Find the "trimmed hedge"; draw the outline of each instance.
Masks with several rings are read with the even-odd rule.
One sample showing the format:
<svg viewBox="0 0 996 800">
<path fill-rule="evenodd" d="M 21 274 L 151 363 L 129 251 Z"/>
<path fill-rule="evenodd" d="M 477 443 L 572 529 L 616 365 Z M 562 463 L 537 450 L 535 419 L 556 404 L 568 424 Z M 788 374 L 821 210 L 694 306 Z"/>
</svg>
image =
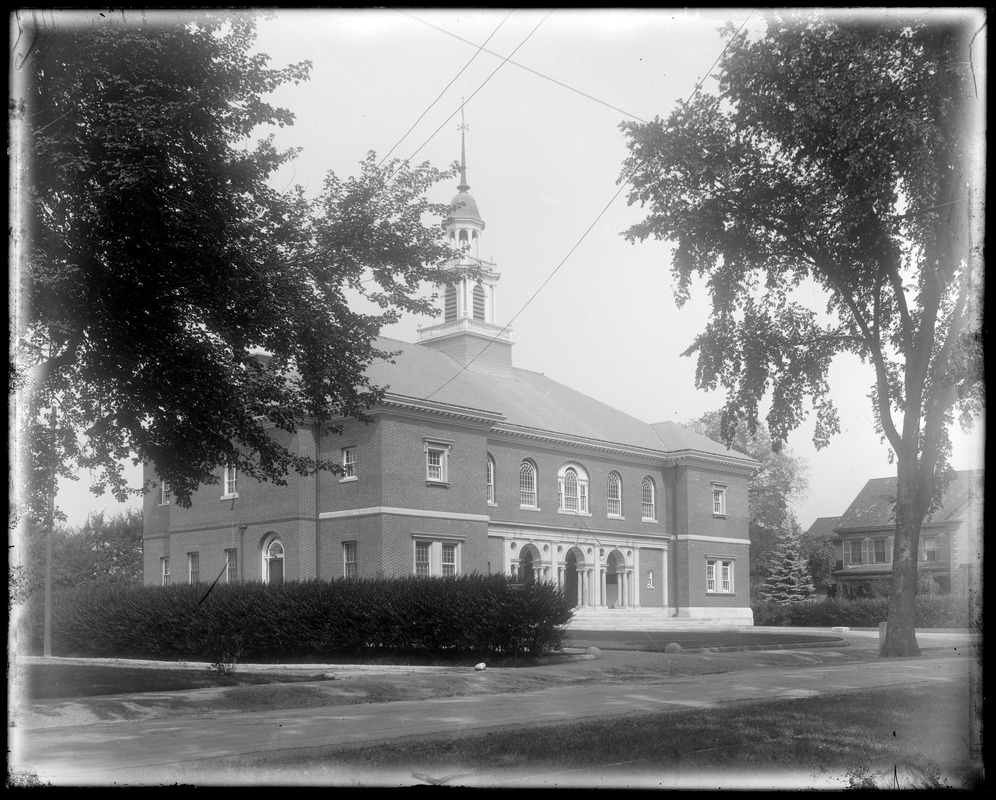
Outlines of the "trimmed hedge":
<svg viewBox="0 0 996 800">
<path fill-rule="evenodd" d="M 754 624 L 766 626 L 830 627 L 840 626 L 855 627 L 875 627 L 888 619 L 888 598 L 868 598 L 853 600 L 829 598 L 824 600 L 813 600 L 782 604 L 762 602 L 753 604 Z M 915 598 L 916 627 L 921 628 L 967 628 L 975 615 L 970 598 L 949 595 L 922 595 Z"/>
<path fill-rule="evenodd" d="M 470 575 L 436 578 L 414 577 L 365 579 L 313 580 L 275 585 L 252 583 L 216 585 L 209 593 L 207 585 L 141 586 L 87 586 L 53 593 L 52 651 L 55 656 L 138 657 L 229 662 L 245 659 L 308 658 L 338 654 L 446 654 L 537 655 L 561 648 L 573 606 L 562 590 L 550 583 L 513 584 L 505 575 Z M 24 607 L 20 626 L 27 651 L 41 653 L 44 633 L 42 598 L 34 595 Z"/>
</svg>

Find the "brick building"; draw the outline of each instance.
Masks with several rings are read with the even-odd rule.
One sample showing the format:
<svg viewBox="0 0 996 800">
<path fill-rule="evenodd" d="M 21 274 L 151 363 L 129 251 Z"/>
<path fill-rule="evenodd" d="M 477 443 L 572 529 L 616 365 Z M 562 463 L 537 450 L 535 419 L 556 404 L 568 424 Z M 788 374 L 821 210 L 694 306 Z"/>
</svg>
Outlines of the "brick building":
<svg viewBox="0 0 996 800">
<path fill-rule="evenodd" d="M 452 266 L 478 265 L 481 276 L 437 288 L 444 310 L 439 322 L 420 330 L 416 344 L 383 339 L 378 346 L 398 353 L 392 363 L 373 364 L 368 371 L 374 384 L 389 387 L 384 402 L 372 412 L 370 425 L 346 419 L 342 435 L 321 437 L 313 427 L 303 426 L 286 443 L 301 453 L 342 463 L 345 475 L 290 476 L 286 487 L 251 481 L 225 471 L 219 486 L 201 487 L 187 510 L 170 503 L 167 489 L 145 497 L 145 583 L 201 581 L 275 581 L 360 576 L 496 572 L 565 585 L 583 611 L 606 616 L 623 609 L 645 609 L 662 619 L 752 621 L 749 596 L 747 478 L 755 461 L 673 423 L 647 424 L 539 374 L 513 367 L 511 335 L 495 320 L 496 265 L 480 258 L 480 240 L 485 227 L 463 171 L 446 230 L 464 254 Z M 156 481 L 154 465 L 146 465 L 146 478 Z"/>
</svg>

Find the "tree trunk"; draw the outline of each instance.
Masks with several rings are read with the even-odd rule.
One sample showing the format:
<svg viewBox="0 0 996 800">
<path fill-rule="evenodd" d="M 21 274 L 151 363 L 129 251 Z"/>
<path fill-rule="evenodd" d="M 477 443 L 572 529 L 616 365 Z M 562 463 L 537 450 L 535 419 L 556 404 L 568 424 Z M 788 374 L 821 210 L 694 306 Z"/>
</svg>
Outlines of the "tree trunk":
<svg viewBox="0 0 996 800">
<path fill-rule="evenodd" d="M 918 468 L 913 459 L 902 459 L 898 465 L 893 558 L 893 576 L 888 608 L 888 621 L 886 635 L 879 653 L 880 657 L 920 656 L 920 652 L 915 635 L 915 601 L 918 579 L 917 567 L 918 561 L 919 538 L 926 506 L 923 502 L 923 493 Z"/>
</svg>

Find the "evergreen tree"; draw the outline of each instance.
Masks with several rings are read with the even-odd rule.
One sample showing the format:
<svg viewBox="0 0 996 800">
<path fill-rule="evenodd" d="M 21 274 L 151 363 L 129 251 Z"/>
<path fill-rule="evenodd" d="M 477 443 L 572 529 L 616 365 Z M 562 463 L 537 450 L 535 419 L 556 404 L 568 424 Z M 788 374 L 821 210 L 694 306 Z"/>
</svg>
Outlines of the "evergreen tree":
<svg viewBox="0 0 996 800">
<path fill-rule="evenodd" d="M 800 531 L 797 524 L 793 522 L 786 533 L 781 537 L 773 554 L 767 576 L 759 591 L 761 598 L 780 604 L 785 604 L 807 599 L 816 591 L 806 562 L 801 553 Z"/>
</svg>

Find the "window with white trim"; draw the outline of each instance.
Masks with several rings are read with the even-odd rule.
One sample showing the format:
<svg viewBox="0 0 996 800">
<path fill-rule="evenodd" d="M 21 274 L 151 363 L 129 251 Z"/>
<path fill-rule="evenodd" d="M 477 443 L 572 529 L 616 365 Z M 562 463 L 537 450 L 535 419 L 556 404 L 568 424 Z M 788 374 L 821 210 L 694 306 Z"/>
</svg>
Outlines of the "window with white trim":
<svg viewBox="0 0 996 800">
<path fill-rule="evenodd" d="M 459 574 L 461 570 L 461 543 L 453 541 L 434 540 L 427 538 L 414 539 L 414 574 L 418 576 L 451 576 Z"/>
<path fill-rule="evenodd" d="M 519 476 L 520 488 L 520 507 L 534 508 L 537 507 L 537 477 L 536 468 L 534 464 L 528 460 L 521 463 Z"/>
<path fill-rule="evenodd" d="M 732 593 L 734 589 L 734 561 L 730 559 L 707 559 L 707 585 L 706 589 L 708 593 Z"/>
<path fill-rule="evenodd" d="M 223 486 L 223 498 L 237 497 L 237 467 L 233 465 L 226 465 L 224 473 Z"/>
<path fill-rule="evenodd" d="M 863 563 L 863 550 L 867 549 L 862 540 L 853 539 L 844 541 L 845 559 L 845 563 L 849 565 L 858 565 Z"/>
<path fill-rule="evenodd" d="M 610 472 L 607 479 L 607 514 L 611 516 L 622 517 L 622 485 L 621 478 L 617 472 Z"/>
<path fill-rule="evenodd" d="M 559 490 L 559 511 L 568 513 L 588 514 L 588 482 L 587 475 L 581 467 L 572 464 L 562 468 L 558 476 Z"/>
<path fill-rule="evenodd" d="M 344 542 L 343 547 L 344 577 L 349 578 L 353 578 L 357 577 L 357 542 Z"/>
<path fill-rule="evenodd" d="M 448 463 L 451 444 L 424 440 L 424 449 L 426 469 L 426 482 L 444 484 L 449 482 Z"/>
<path fill-rule="evenodd" d="M 161 560 L 161 567 L 162 585 L 166 586 L 170 585 L 170 561 L 169 557 L 163 557 Z"/>
<path fill-rule="evenodd" d="M 168 482 L 164 480 L 161 484 L 160 500 L 159 505 L 169 505 L 171 500 L 171 493 Z"/>
<path fill-rule="evenodd" d="M 231 548 L 233 549 L 225 549 L 226 563 L 226 583 L 236 583 L 238 579 L 237 558 L 237 549 Z"/>
<path fill-rule="evenodd" d="M 891 560 L 891 556 L 888 538 L 877 538 L 872 541 L 872 547 L 870 553 L 872 557 L 872 563 L 887 563 Z"/>
<path fill-rule="evenodd" d="M 285 553 L 283 544 L 277 536 L 272 536 L 267 542 L 263 549 L 263 579 L 265 583 L 284 584 L 285 568 Z"/>
<path fill-rule="evenodd" d="M 188 558 L 188 575 L 189 583 L 194 584 L 199 583 L 199 552 L 192 552 L 187 554 Z"/>
<path fill-rule="evenodd" d="M 644 521 L 656 521 L 656 487 L 652 478 L 645 476 L 642 482 L 641 516 Z"/>
<path fill-rule="evenodd" d="M 486 469 L 487 471 L 486 479 L 487 483 L 486 490 L 486 498 L 489 505 L 496 505 L 495 476 L 495 462 L 492 456 L 488 453 Z"/>
<path fill-rule="evenodd" d="M 343 472 L 341 481 L 354 480 L 357 478 L 356 467 L 356 447 L 344 447 L 342 450 L 342 464 Z"/>
<path fill-rule="evenodd" d="M 727 487 L 723 485 L 712 484 L 712 507 L 714 516 L 726 516 L 726 497 Z"/>
</svg>

